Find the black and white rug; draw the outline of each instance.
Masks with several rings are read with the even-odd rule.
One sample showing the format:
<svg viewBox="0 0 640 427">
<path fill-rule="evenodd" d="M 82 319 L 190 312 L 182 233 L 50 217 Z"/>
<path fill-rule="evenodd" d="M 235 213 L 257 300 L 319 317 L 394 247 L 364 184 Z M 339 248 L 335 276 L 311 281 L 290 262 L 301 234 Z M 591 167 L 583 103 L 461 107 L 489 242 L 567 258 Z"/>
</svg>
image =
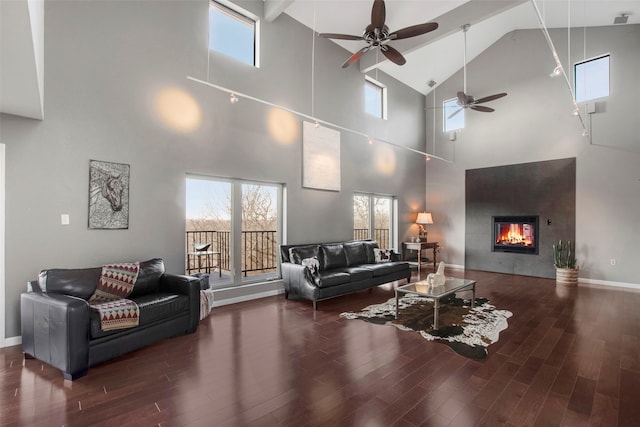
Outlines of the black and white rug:
<svg viewBox="0 0 640 427">
<path fill-rule="evenodd" d="M 461 355 L 474 359 L 485 359 L 488 354 L 487 348 L 491 344 L 498 341 L 499 333 L 508 327 L 507 319 L 513 315 L 510 311 L 496 309 L 484 298 L 476 298 L 474 309 L 470 305 L 470 300 L 464 300 L 453 296 L 441 299 L 441 305 L 439 309 L 439 330 L 433 330 L 433 299 L 411 295 L 404 295 L 399 302 L 399 318 L 395 320 L 395 297 L 383 303 L 371 305 L 358 312 L 344 312 L 340 316 L 347 319 L 359 319 L 372 323 L 384 325 L 393 325 L 402 330 L 418 331 L 428 341 L 438 341 L 444 343 Z"/>
</svg>

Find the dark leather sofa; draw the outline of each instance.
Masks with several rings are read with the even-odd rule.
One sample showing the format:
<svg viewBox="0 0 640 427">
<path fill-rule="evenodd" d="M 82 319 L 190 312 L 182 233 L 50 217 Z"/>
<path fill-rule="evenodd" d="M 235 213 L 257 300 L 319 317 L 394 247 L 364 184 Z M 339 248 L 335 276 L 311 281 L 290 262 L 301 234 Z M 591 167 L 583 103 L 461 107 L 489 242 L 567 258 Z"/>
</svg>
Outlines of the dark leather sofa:
<svg viewBox="0 0 640 427">
<path fill-rule="evenodd" d="M 38 280 L 29 282 L 30 292 L 21 294 L 21 318 L 22 344 L 25 358 L 35 358 L 62 370 L 65 379 L 73 380 L 85 375 L 90 367 L 169 337 L 195 332 L 199 322 L 200 298 L 200 280 L 194 277 L 165 273 L 163 260 L 157 258 L 141 263 L 134 289 L 128 299 L 135 301 L 139 307 L 139 325 L 132 328 L 102 331 L 98 313 L 88 305 L 88 300 L 96 288 L 102 271 L 101 267 L 81 269 L 51 269 L 40 272 Z"/>
<path fill-rule="evenodd" d="M 369 288 L 397 280 L 408 279 L 412 276 L 409 263 L 398 261 L 399 257 L 394 253 L 390 261 L 376 263 L 374 249 L 379 247 L 376 241 L 368 240 L 356 240 L 347 242 L 306 244 L 298 245 L 280 245 L 281 267 L 286 299 L 290 297 L 312 300 L 314 310 L 316 310 L 318 301 Z M 315 274 L 308 268 L 301 264 L 303 259 L 318 258 L 319 271 Z"/>
</svg>

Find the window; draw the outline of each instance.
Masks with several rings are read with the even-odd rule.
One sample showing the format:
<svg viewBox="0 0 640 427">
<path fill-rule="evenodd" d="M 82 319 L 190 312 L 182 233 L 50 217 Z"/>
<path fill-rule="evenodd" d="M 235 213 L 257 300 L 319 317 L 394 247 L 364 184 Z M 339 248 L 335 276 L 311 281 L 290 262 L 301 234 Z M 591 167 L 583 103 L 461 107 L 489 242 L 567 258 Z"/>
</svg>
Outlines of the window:
<svg viewBox="0 0 640 427">
<path fill-rule="evenodd" d="M 244 63 L 258 67 L 258 45 L 259 23 L 256 17 L 245 11 L 243 11 L 232 4 L 225 1 L 224 3 L 220 0 L 210 1 L 209 14 L 209 48 L 224 54 Z"/>
<path fill-rule="evenodd" d="M 575 96 L 576 102 L 584 102 L 609 96 L 610 60 L 609 54 L 574 64 L 574 76 Z"/>
<path fill-rule="evenodd" d="M 449 132 L 461 129 L 464 129 L 465 123 L 465 113 L 464 109 L 459 106 L 457 102 L 457 98 L 443 101 L 443 115 L 444 123 L 443 127 L 445 132 Z"/>
<path fill-rule="evenodd" d="M 211 271 L 210 282 L 216 286 L 271 280 L 279 277 L 277 269 L 277 251 L 281 240 L 283 185 L 198 177 L 187 177 L 186 182 L 186 247 L 187 251 L 186 264 L 187 273 Z M 201 259 L 189 254 L 195 252 L 195 246 L 211 244 L 206 250 L 213 252 L 211 259 Z"/>
<path fill-rule="evenodd" d="M 378 118 L 386 119 L 386 87 L 380 83 L 368 77 L 365 77 L 365 111 L 369 114 Z"/>
<path fill-rule="evenodd" d="M 377 241 L 381 248 L 392 248 L 395 240 L 395 230 L 396 226 L 395 217 L 395 213 L 396 207 L 395 198 L 370 194 L 355 194 L 353 199 L 354 219 L 354 239 L 366 239 L 370 238 Z"/>
</svg>

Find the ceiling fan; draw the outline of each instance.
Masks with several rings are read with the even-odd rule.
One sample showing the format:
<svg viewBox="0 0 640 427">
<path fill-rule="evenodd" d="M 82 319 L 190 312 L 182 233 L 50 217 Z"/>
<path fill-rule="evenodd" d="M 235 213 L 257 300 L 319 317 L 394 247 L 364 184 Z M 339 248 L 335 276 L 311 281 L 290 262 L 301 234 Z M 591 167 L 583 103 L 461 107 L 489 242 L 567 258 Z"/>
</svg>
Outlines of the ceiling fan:
<svg viewBox="0 0 640 427">
<path fill-rule="evenodd" d="M 328 33 L 320 33 L 319 37 L 346 40 L 361 40 L 366 41 L 367 45 L 352 55 L 342 64 L 342 68 L 346 68 L 350 65 L 358 61 L 363 54 L 372 49 L 379 48 L 383 55 L 391 61 L 398 65 L 403 65 L 407 62 L 404 57 L 398 50 L 387 44 L 389 41 L 403 39 L 413 37 L 427 33 L 438 28 L 438 23 L 427 23 L 415 25 L 401 29 L 392 33 L 389 32 L 389 28 L 385 25 L 386 11 L 384 0 L 374 0 L 371 15 L 371 23 L 365 29 L 362 36 Z"/>
<path fill-rule="evenodd" d="M 467 94 L 466 67 L 467 60 L 466 59 L 466 50 L 467 46 L 466 41 L 466 33 L 470 26 L 468 23 L 461 27 L 464 34 L 464 53 L 463 76 L 463 91 L 457 92 L 457 104 L 460 108 L 447 117 L 450 119 L 464 109 L 469 108 L 476 111 L 485 112 L 492 112 L 496 109 L 481 105 L 477 105 L 501 98 L 507 95 L 507 93 L 500 93 L 476 99 L 472 96 Z"/>
</svg>

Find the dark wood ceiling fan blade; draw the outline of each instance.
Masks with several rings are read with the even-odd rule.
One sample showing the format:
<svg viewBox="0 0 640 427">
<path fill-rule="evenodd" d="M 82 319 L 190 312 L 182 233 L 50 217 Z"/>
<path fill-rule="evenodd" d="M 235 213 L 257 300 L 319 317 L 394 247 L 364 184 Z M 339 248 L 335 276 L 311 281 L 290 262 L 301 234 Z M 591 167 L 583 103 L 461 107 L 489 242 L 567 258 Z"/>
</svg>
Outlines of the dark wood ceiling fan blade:
<svg viewBox="0 0 640 427">
<path fill-rule="evenodd" d="M 386 17 L 386 9 L 385 5 L 384 0 L 374 0 L 371 17 L 371 23 L 374 28 L 382 29 L 384 25 Z"/>
<path fill-rule="evenodd" d="M 438 28 L 438 23 L 425 23 L 404 28 L 394 32 L 388 37 L 395 40 L 408 38 L 418 36 L 432 31 Z"/>
<path fill-rule="evenodd" d="M 447 119 L 451 119 L 452 118 L 461 112 L 464 108 L 462 107 L 460 108 L 447 117 Z"/>
<path fill-rule="evenodd" d="M 500 94 L 496 94 L 481 98 L 474 101 L 474 104 L 478 104 L 495 100 L 503 97 L 507 95 L 507 93 L 498 93 Z"/>
<path fill-rule="evenodd" d="M 392 47 L 388 45 L 382 45 L 380 48 L 385 57 L 386 57 L 391 61 L 398 65 L 403 65 L 406 63 L 406 59 L 404 57 L 399 51 Z"/>
<path fill-rule="evenodd" d="M 326 33 L 325 33 L 318 34 L 319 37 L 335 39 L 352 40 L 363 40 L 363 36 L 348 35 L 344 34 Z"/>
<path fill-rule="evenodd" d="M 461 107 L 465 106 L 467 103 L 467 96 L 463 91 L 459 91 L 458 93 L 457 91 L 457 104 Z"/>
<path fill-rule="evenodd" d="M 470 106 L 470 108 L 476 111 L 485 112 L 493 112 L 496 110 L 494 109 L 489 107 L 483 106 L 474 105 Z"/>
<path fill-rule="evenodd" d="M 348 58 L 342 65 L 342 68 L 346 68 L 352 64 L 358 61 L 363 54 L 369 50 L 370 46 L 366 46 L 361 49 Z"/>
</svg>

